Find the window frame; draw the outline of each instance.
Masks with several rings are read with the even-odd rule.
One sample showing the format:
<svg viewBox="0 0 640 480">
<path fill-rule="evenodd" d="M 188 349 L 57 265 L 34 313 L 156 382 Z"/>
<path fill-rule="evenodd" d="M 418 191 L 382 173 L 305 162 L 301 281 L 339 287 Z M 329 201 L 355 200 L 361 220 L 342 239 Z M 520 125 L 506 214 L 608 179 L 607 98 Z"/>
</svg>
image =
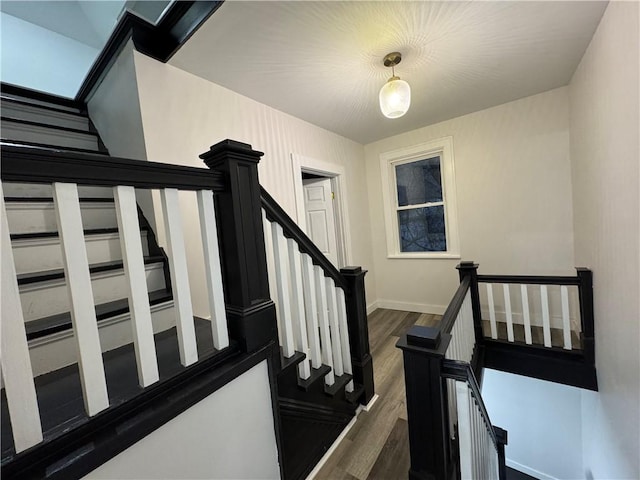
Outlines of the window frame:
<svg viewBox="0 0 640 480">
<path fill-rule="evenodd" d="M 380 163 L 387 249 L 387 258 L 392 259 L 460 259 L 460 253 L 457 214 L 456 189 L 453 150 L 453 139 L 449 136 L 432 141 L 398 149 L 380 154 Z M 401 252 L 400 247 L 400 235 L 398 223 L 398 211 L 438 205 L 442 203 L 444 209 L 445 225 L 446 251 L 414 252 Z M 440 156 L 440 170 L 443 202 L 429 202 L 425 204 L 405 206 L 398 206 L 397 184 L 395 166 L 435 157 Z"/>
</svg>

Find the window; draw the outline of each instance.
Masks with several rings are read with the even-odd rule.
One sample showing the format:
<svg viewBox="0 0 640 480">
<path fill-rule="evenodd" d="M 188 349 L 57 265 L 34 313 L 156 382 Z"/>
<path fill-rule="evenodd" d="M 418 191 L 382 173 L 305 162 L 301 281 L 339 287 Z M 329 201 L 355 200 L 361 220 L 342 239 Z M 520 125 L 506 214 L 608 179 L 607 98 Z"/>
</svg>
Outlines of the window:
<svg viewBox="0 0 640 480">
<path fill-rule="evenodd" d="M 451 136 L 436 141 L 385 153 L 380 156 L 384 199 L 388 254 L 389 258 L 459 258 L 459 254 L 452 141 Z"/>
</svg>

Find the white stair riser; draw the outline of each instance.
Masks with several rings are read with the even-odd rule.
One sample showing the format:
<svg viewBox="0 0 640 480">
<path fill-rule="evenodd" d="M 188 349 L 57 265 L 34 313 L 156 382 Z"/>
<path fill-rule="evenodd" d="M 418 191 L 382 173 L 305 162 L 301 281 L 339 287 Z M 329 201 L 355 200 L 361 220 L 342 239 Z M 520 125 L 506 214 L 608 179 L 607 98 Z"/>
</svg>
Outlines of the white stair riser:
<svg viewBox="0 0 640 480">
<path fill-rule="evenodd" d="M 7 102 L 2 102 L 2 112 L 3 116 L 24 120 L 43 123 L 50 125 L 65 127 L 88 131 L 89 127 L 88 118 L 71 114 L 49 110 L 45 108 L 40 108 L 36 106 L 28 106 Z"/>
<path fill-rule="evenodd" d="M 34 142 L 36 143 L 64 147 L 84 149 L 98 151 L 98 145 L 97 138 L 93 135 L 71 132 L 32 125 L 26 125 L 6 120 L 2 120 L 1 125 L 3 138 L 16 141 Z"/>
<path fill-rule="evenodd" d="M 41 375 L 78 362 L 73 331 L 57 332 L 42 339 L 36 339 L 29 342 L 29 350 L 34 376 Z M 102 351 L 106 352 L 127 344 L 132 343 L 132 329 L 129 312 L 121 315 L 99 322 L 99 334 Z M 154 333 L 159 333 L 175 326 L 175 315 L 172 301 L 150 307 Z"/>
<path fill-rule="evenodd" d="M 51 184 L 38 184 L 11 182 L 3 182 L 3 189 L 5 197 L 24 197 L 31 198 L 35 197 L 44 198 L 53 198 L 53 190 Z M 78 188 L 79 198 L 113 198 L 113 189 L 110 187 L 84 186 L 80 185 Z"/>
<path fill-rule="evenodd" d="M 9 226 L 11 234 L 52 232 L 58 230 L 54 206 L 53 202 L 7 202 L 6 206 Z M 117 227 L 117 222 L 115 210 L 113 203 L 107 202 L 81 202 L 81 212 L 84 229 L 113 228 Z"/>
<path fill-rule="evenodd" d="M 58 236 L 47 238 L 21 239 L 12 241 L 14 260 L 18 274 L 25 273 L 39 272 L 49 270 L 63 268 L 62 251 Z M 89 264 L 122 260 L 120 240 L 118 233 L 105 234 L 85 236 L 85 242 Z M 147 256 L 149 252 L 146 232 L 141 232 L 143 255 Z"/>
<path fill-rule="evenodd" d="M 32 320 L 70 311 L 67 285 L 64 279 L 20 286 L 20 295 L 25 321 Z M 106 272 L 97 273 L 92 275 L 92 287 L 95 305 L 100 304 L 128 297 L 128 292 L 123 270 L 119 269 Z M 146 274 L 148 291 L 153 291 L 165 288 L 165 282 L 163 265 L 159 263 L 146 266 Z"/>
</svg>

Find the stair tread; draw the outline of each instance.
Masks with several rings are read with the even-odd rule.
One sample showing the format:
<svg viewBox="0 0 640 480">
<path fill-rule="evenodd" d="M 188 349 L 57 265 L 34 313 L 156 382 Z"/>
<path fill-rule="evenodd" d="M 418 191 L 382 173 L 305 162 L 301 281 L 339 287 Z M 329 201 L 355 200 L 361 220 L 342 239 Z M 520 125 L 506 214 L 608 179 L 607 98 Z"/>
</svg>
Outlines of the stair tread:
<svg viewBox="0 0 640 480">
<path fill-rule="evenodd" d="M 6 203 L 51 203 L 54 201 L 53 197 L 23 197 L 5 196 L 4 198 Z M 83 197 L 79 198 L 79 202 L 90 203 L 114 203 L 114 199 L 110 197 Z"/>
<path fill-rule="evenodd" d="M 54 269 L 45 271 L 24 273 L 17 275 L 19 285 L 24 285 L 65 278 L 64 269 Z M 88 266 L 91 274 L 120 269 L 123 268 L 123 261 L 121 260 L 97 263 Z M 144 261 L 145 265 L 164 262 L 164 257 L 160 256 L 145 256 Z"/>
<path fill-rule="evenodd" d="M 306 379 L 302 379 L 298 378 L 298 385 L 302 390 L 306 391 L 310 390 L 313 385 L 318 381 L 322 381 L 327 374 L 331 372 L 331 367 L 327 365 L 323 364 L 318 368 L 312 368 L 310 377 Z"/>
<path fill-rule="evenodd" d="M 70 329 L 72 324 L 70 311 L 63 313 L 37 319 L 24 323 L 28 341 L 62 331 Z M 96 316 L 97 320 L 101 321 L 125 313 L 129 312 L 129 306 L 127 298 L 121 299 L 101 304 L 95 306 Z M 155 291 L 149 293 L 149 301 L 150 305 L 155 305 L 169 301 L 173 299 L 172 293 L 164 289 Z"/>
<path fill-rule="evenodd" d="M 101 157 L 107 157 L 110 155 L 107 151 L 87 149 L 71 147 L 58 146 L 27 141 L 2 138 L 0 140 L 0 145 L 35 148 L 48 150 L 58 152 L 82 153 L 94 155 L 98 155 Z"/>
<path fill-rule="evenodd" d="M 340 376 L 335 376 L 334 384 L 330 386 L 326 385 L 324 386 L 325 393 L 331 396 L 334 396 L 340 393 L 344 388 L 348 382 L 352 380 L 352 375 L 346 373 Z"/>
<path fill-rule="evenodd" d="M 11 234 L 10 236 L 11 240 L 22 240 L 44 238 L 54 238 L 59 236 L 59 232 L 55 231 L 50 231 L 46 232 L 35 232 L 16 234 Z M 88 237 L 109 234 L 116 234 L 120 232 L 117 227 L 112 227 L 108 228 L 87 229 L 83 230 L 84 237 Z M 144 234 L 148 232 L 149 227 L 140 225 L 140 231 Z"/>
<path fill-rule="evenodd" d="M 361 396 L 364 391 L 364 386 L 360 384 L 358 384 L 354 382 L 354 388 L 352 392 L 346 392 L 346 400 L 353 404 L 357 404 Z"/>
<path fill-rule="evenodd" d="M 88 115 L 86 113 L 58 108 L 53 106 L 34 103 L 20 99 L 7 96 L 3 95 L 0 95 L 0 101 L 4 103 L 5 102 L 21 105 L 31 108 L 35 108 L 49 111 L 81 118 L 84 119 L 88 119 Z"/>
<path fill-rule="evenodd" d="M 302 362 L 307 357 L 304 353 L 297 351 L 289 358 L 285 357 L 283 353 L 281 347 L 280 352 L 281 371 L 284 371 Z"/>
<path fill-rule="evenodd" d="M 90 136 L 95 138 L 99 137 L 97 133 L 92 131 L 56 125 L 29 120 L 26 120 L 8 116 L 0 116 L 0 120 L 19 124 L 32 126 L 46 129 L 57 130 L 72 133 L 74 134 Z"/>
<path fill-rule="evenodd" d="M 34 378 L 37 394 L 45 442 L 51 440 L 85 423 L 89 420 L 85 412 L 81 386 L 78 370 L 78 365 L 74 364 Z M 139 386 L 133 343 L 103 353 L 108 395 L 111 407 L 117 406 L 140 394 L 144 390 Z M 160 379 L 160 383 L 185 371 L 180 362 L 176 327 L 154 334 Z M 214 355 L 237 352 L 237 344 L 233 342 L 225 350 L 216 350 L 213 346 L 211 322 L 194 316 L 199 361 Z M 15 454 L 6 400 L 3 388 L 0 406 L 0 419 L 3 425 L 0 445 L 2 445 L 2 465 L 8 463 Z"/>
</svg>

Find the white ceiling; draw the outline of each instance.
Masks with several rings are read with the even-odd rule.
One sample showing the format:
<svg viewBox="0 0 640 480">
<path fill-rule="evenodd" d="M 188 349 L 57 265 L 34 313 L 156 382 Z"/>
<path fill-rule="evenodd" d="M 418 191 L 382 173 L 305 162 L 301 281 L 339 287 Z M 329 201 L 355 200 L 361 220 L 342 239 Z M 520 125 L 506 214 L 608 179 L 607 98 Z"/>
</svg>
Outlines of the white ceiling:
<svg viewBox="0 0 640 480">
<path fill-rule="evenodd" d="M 124 5 L 124 0 L 92 1 L 13 1 L 1 0 L 0 5 L 0 11 L 60 34 L 96 49 L 102 49 L 111 32 Z"/>
<path fill-rule="evenodd" d="M 397 2 L 235 1 L 227 0 L 171 60 L 171 64 L 275 108 L 364 144 L 396 134 L 565 85 L 569 82 L 604 12 L 606 2 L 547 1 L 537 2 L 508 1 L 490 2 Z M 404 57 L 395 72 L 412 87 L 412 107 L 401 119 L 385 119 L 378 108 L 378 91 L 392 72 L 381 64 L 384 54 L 399 50 Z"/>
</svg>

